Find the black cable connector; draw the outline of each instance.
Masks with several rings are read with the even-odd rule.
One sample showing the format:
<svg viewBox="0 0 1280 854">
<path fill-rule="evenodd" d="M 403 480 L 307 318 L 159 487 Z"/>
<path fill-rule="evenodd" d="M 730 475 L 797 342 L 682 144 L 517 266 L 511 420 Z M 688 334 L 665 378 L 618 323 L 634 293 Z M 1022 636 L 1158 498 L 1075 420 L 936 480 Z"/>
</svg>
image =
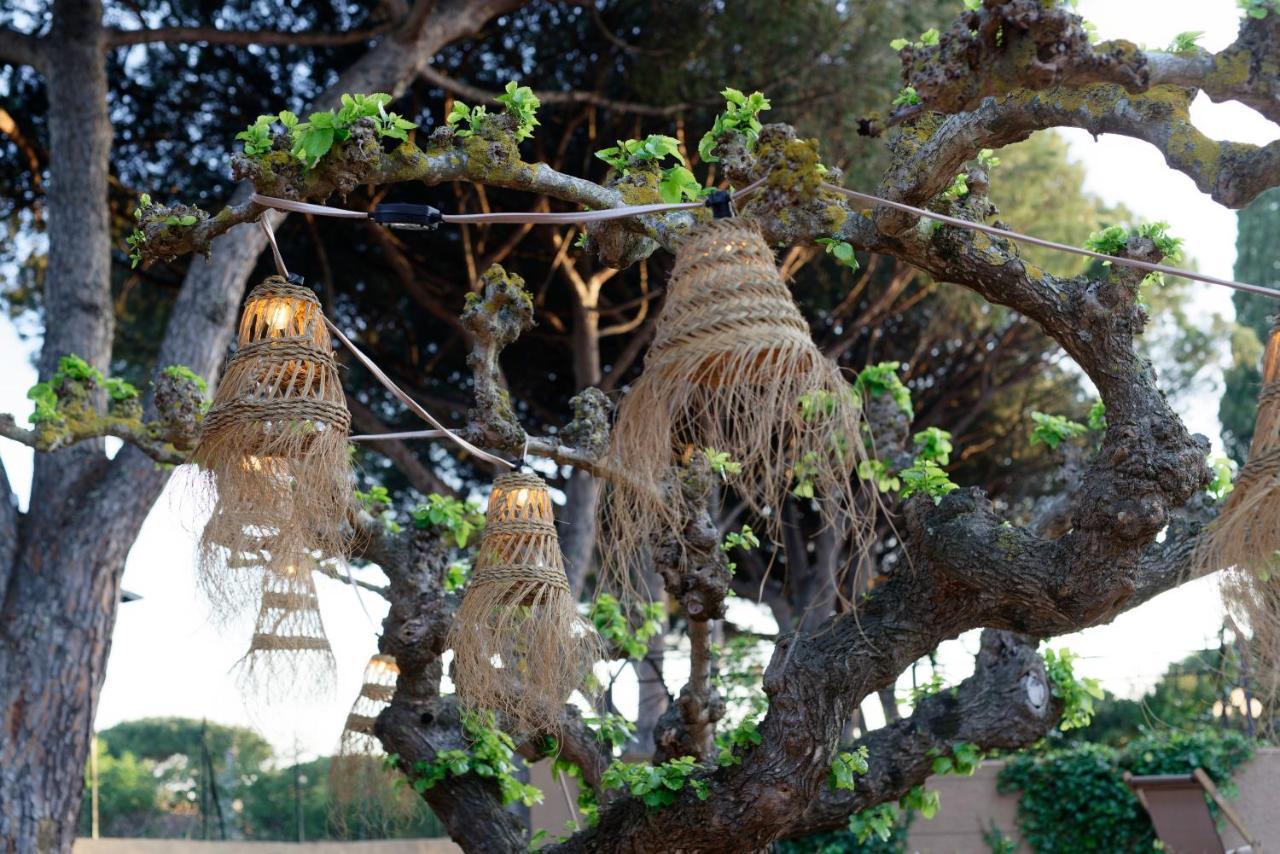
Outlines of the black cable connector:
<svg viewBox="0 0 1280 854">
<path fill-rule="evenodd" d="M 384 203 L 377 206 L 369 216 L 376 222 L 394 229 L 421 231 L 433 231 L 443 222 L 443 215 L 441 211 L 429 205 L 409 203 Z"/>
<path fill-rule="evenodd" d="M 714 219 L 730 218 L 734 215 L 731 194 L 725 190 L 717 189 L 708 195 L 705 202 L 706 207 L 711 208 Z"/>
</svg>

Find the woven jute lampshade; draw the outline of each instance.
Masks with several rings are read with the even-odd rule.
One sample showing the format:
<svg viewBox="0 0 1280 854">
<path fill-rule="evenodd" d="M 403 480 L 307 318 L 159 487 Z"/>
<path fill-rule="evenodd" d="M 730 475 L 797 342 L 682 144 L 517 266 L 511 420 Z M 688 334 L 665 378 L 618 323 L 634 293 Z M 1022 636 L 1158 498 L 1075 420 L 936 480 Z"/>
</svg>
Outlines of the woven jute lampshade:
<svg viewBox="0 0 1280 854">
<path fill-rule="evenodd" d="M 347 743 L 349 734 L 352 740 L 373 737 L 373 725 L 377 716 L 389 703 L 394 692 L 399 669 L 393 656 L 380 654 L 372 657 L 366 666 L 361 690 L 346 720 L 343 736 L 343 745 Z M 368 749 L 361 749 L 355 752 L 369 753 Z"/>
<path fill-rule="evenodd" d="M 384 763 L 382 746 L 373 731 L 374 722 L 391 701 L 400 671 L 393 655 L 377 654 L 370 659 L 365 668 L 362 686 L 346 720 L 337 754 L 330 761 L 330 792 L 333 803 L 330 819 L 337 827 L 346 831 L 348 836 L 356 838 L 387 834 L 408 822 L 425 807 L 411 787 L 394 785 L 399 775 L 388 773 Z"/>
<path fill-rule="evenodd" d="M 1264 355 L 1261 392 L 1249 454 L 1215 520 L 1208 528 L 1194 555 L 1199 572 L 1223 571 L 1221 586 L 1226 607 L 1252 635 L 1246 647 L 1255 682 L 1254 691 L 1270 709 L 1280 700 L 1280 316 L 1268 335 Z"/>
<path fill-rule="evenodd" d="M 224 570 L 244 554 L 265 555 L 276 570 L 299 559 L 299 552 L 317 551 L 324 556 L 342 556 L 347 548 L 344 512 L 351 490 L 350 465 L 346 449 L 350 418 L 319 301 L 311 290 L 274 275 L 253 289 L 246 301 L 238 330 L 238 346 L 219 384 L 194 455 L 216 501 L 200 541 L 199 559 L 202 583 L 214 604 L 237 601 L 225 589 L 236 582 Z"/>
<path fill-rule="evenodd" d="M 260 604 L 249 649 L 238 665 L 242 684 L 246 689 L 268 700 L 291 695 L 320 693 L 332 680 L 334 657 L 324 629 L 310 563 L 298 562 L 261 574 Z"/>
<path fill-rule="evenodd" d="M 664 500 L 660 485 L 674 458 L 707 449 L 727 453 L 742 469 L 729 483 L 776 537 L 782 504 L 801 478 L 811 488 L 824 519 L 864 544 L 870 523 L 869 513 L 857 503 L 857 463 L 864 457 L 860 400 L 835 364 L 818 350 L 757 226 L 735 217 L 700 226 L 679 244 L 664 306 L 641 375 L 620 404 L 612 436 L 612 467 L 619 473 L 602 503 L 602 531 L 620 589 L 628 589 L 627 574 L 637 568 L 654 534 L 682 523 L 671 515 L 678 502 Z"/>
<path fill-rule="evenodd" d="M 1234 567 L 1270 574 L 1273 568 L 1280 569 L 1275 553 L 1280 549 L 1280 321 L 1270 330 L 1264 354 L 1262 382 L 1254 431 L 1247 460 L 1238 475 L 1231 491 L 1196 554 L 1202 568 L 1209 571 Z"/>
<path fill-rule="evenodd" d="M 537 475 L 514 472 L 497 476 L 487 505 L 486 522 L 474 564 L 474 571 L 450 630 L 449 644 L 454 651 L 453 676 L 459 698 L 466 706 L 497 711 L 505 717 L 504 726 L 518 732 L 552 729 L 572 691 L 582 688 L 593 663 L 601 657 L 601 645 L 593 627 L 580 616 L 564 571 L 551 500 L 545 483 Z"/>
</svg>

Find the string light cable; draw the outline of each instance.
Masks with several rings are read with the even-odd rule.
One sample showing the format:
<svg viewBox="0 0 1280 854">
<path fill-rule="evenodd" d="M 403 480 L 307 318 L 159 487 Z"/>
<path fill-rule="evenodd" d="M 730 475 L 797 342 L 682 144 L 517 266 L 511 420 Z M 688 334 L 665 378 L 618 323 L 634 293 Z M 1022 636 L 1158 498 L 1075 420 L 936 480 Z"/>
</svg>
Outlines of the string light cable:
<svg viewBox="0 0 1280 854">
<path fill-rule="evenodd" d="M 766 179 L 762 178 L 731 195 L 725 190 L 715 190 L 704 200 L 684 203 L 633 205 L 590 211 L 545 213 L 537 212 L 507 212 L 472 214 L 446 214 L 429 205 L 402 203 L 379 204 L 373 211 L 357 211 L 254 194 L 250 200 L 264 207 L 287 211 L 342 218 L 372 220 L 393 228 L 415 230 L 433 230 L 440 224 L 582 224 L 707 207 L 719 218 L 732 215 L 735 202 L 746 198 L 763 184 Z M 865 204 L 881 205 L 947 224 L 1027 244 L 1092 258 L 1123 266 L 1185 278 L 1280 300 L 1280 290 L 1220 278 L 1167 265 L 1109 255 L 946 215 L 825 182 L 823 187 Z"/>
<path fill-rule="evenodd" d="M 325 316 L 324 321 L 329 330 L 381 384 L 415 414 L 435 428 L 431 433 L 435 437 L 447 438 L 477 457 L 487 462 L 513 469 L 515 464 L 482 450 L 442 424 L 414 399 L 403 390 L 387 375 L 329 319 Z M 298 281 L 288 271 L 278 247 L 273 230 L 267 218 L 263 217 L 259 221 L 269 241 L 277 270 L 283 278 Z"/>
<path fill-rule="evenodd" d="M 1280 290 L 1220 278 L 1171 266 L 1109 255 L 1091 250 L 1059 243 L 1004 229 L 946 215 L 824 182 L 823 187 L 864 203 L 885 206 L 951 225 L 976 231 L 1022 243 L 1092 258 L 1123 266 L 1190 279 L 1280 300 Z"/>
</svg>

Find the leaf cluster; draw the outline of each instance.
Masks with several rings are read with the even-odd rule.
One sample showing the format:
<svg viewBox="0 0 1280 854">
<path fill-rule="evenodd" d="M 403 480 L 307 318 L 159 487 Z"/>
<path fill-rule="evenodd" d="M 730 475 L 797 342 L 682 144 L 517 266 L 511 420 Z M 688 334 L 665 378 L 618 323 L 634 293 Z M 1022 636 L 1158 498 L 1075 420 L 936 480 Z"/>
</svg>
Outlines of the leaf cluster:
<svg viewBox="0 0 1280 854">
<path fill-rule="evenodd" d="M 463 716 L 463 730 L 469 746 L 465 749 L 453 749 L 438 752 L 433 760 L 415 762 L 407 775 L 413 791 L 421 794 L 450 776 L 459 777 L 471 774 L 494 781 L 498 786 L 503 804 L 520 803 L 527 807 L 542 802 L 543 794 L 537 787 L 523 783 L 515 776 L 516 768 L 512 760 L 515 752 L 515 744 L 508 734 L 496 728 L 492 714 L 484 716 L 476 714 Z"/>
<path fill-rule="evenodd" d="M 236 135 L 236 139 L 242 141 L 244 153 L 251 157 L 262 157 L 275 148 L 274 127 L 282 126 L 290 147 L 290 153 L 308 169 L 315 168 L 321 158 L 330 151 L 335 143 L 348 139 L 354 126 L 363 119 L 371 120 L 377 137 L 407 141 L 409 131 L 418 125 L 386 109 L 393 97 L 385 93 L 367 94 L 343 94 L 340 99 L 341 107 L 337 110 L 311 112 L 306 122 L 301 122 L 296 114 L 287 110 L 274 114 L 259 115 L 254 123 Z"/>
<path fill-rule="evenodd" d="M 617 597 L 610 594 L 600 594 L 590 608 L 590 617 L 597 631 L 610 649 L 619 651 L 630 659 L 642 659 L 648 651 L 648 641 L 662 631 L 665 617 L 662 601 L 639 604 L 640 624 L 633 630 L 624 607 Z"/>
<path fill-rule="evenodd" d="M 726 100 L 725 110 L 717 116 L 711 129 L 701 138 L 698 148 L 700 158 L 705 162 L 718 162 L 719 158 L 714 154 L 714 150 L 722 135 L 731 132 L 737 132 L 745 137 L 749 148 L 755 145 L 762 127 L 758 117 L 760 113 L 770 108 L 770 103 L 761 92 L 756 91 L 748 95 L 732 87 L 722 90 L 721 94 Z"/>
<path fill-rule="evenodd" d="M 694 776 L 700 769 L 694 757 L 685 756 L 669 760 L 657 766 L 645 763 L 633 764 L 615 760 L 606 770 L 602 777 L 602 786 L 606 789 L 625 789 L 634 797 L 638 798 L 650 809 L 658 809 L 674 803 L 678 793 L 687 786 L 699 800 L 706 800 L 710 793 L 707 781 Z"/>
<path fill-rule="evenodd" d="M 1068 439 L 1084 435 L 1088 429 L 1085 425 L 1068 419 L 1064 416 L 1048 414 L 1034 410 L 1031 414 L 1033 425 L 1030 435 L 1030 444 L 1034 446 L 1041 444 L 1045 445 L 1052 449 L 1057 449 L 1062 442 Z"/>
<path fill-rule="evenodd" d="M 458 548 L 465 548 L 474 533 L 484 526 L 484 514 L 476 503 L 469 501 L 463 501 L 452 497 L 433 493 L 427 497 L 427 501 L 419 505 L 411 511 L 411 520 L 416 530 L 437 529 L 450 535 Z"/>
<path fill-rule="evenodd" d="M 853 246 L 848 242 L 832 237 L 815 238 L 815 242 L 823 246 L 827 254 L 832 256 L 839 264 L 848 268 L 854 273 L 861 267 L 854 254 Z"/>
<path fill-rule="evenodd" d="M 870 397 L 874 397 L 886 394 L 890 395 L 900 410 L 910 418 L 914 417 L 910 391 L 901 381 L 897 373 L 901 366 L 901 362 L 887 361 L 865 367 L 857 376 L 854 385 L 858 391 Z"/>
<path fill-rule="evenodd" d="M 892 50 L 899 51 L 909 46 L 919 49 L 928 46 L 936 46 L 939 44 L 940 34 L 937 28 L 931 28 L 920 34 L 919 39 L 913 42 L 903 38 L 896 38 L 889 43 Z"/>
<path fill-rule="evenodd" d="M 59 359 L 58 368 L 48 380 L 34 384 L 28 391 L 26 397 L 34 402 L 34 410 L 29 417 L 30 423 L 58 423 L 64 420 L 60 408 L 61 395 L 70 392 L 83 392 L 98 388 L 103 388 L 112 404 L 138 399 L 139 390 L 127 381 L 114 377 L 106 378 L 102 373 L 75 354 L 66 354 Z"/>
<path fill-rule="evenodd" d="M 1046 670 L 1054 696 L 1062 700 L 1064 707 L 1059 727 L 1063 731 L 1088 726 L 1092 719 L 1094 708 L 1094 701 L 1103 699 L 1104 693 L 1097 679 L 1077 677 L 1074 671 L 1076 656 L 1070 649 L 1054 650 L 1048 647 L 1043 653 Z"/>
</svg>

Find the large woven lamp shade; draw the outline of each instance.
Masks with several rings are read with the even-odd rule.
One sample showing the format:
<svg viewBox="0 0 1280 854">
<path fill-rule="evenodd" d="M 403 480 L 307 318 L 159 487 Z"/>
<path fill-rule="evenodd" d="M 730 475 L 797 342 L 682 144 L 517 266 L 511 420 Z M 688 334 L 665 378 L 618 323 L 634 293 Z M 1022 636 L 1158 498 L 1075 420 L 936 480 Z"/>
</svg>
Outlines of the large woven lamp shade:
<svg viewBox="0 0 1280 854">
<path fill-rule="evenodd" d="M 474 571 L 450 630 L 449 645 L 454 650 L 453 677 L 460 700 L 468 707 L 498 711 L 504 718 L 504 727 L 519 732 L 553 729 L 567 699 L 573 691 L 582 688 L 594 662 L 601 657 L 601 645 L 593 627 L 580 616 L 565 574 L 551 500 L 545 483 L 537 475 L 514 472 L 497 476 L 488 502 L 485 527 L 475 560 Z"/>
<path fill-rule="evenodd" d="M 1208 528 L 1194 556 L 1200 572 L 1223 570 L 1222 593 L 1229 612 L 1252 634 L 1246 646 L 1255 690 L 1267 709 L 1274 711 L 1280 700 L 1280 316 L 1270 331 L 1265 349 L 1259 405 L 1248 456 L 1220 510 L 1217 518 Z"/>
<path fill-rule="evenodd" d="M 1254 431 L 1247 459 L 1221 509 L 1196 554 L 1202 568 L 1209 571 L 1231 567 L 1268 574 L 1277 566 L 1276 553 L 1280 548 L 1280 320 L 1270 330 L 1264 353 L 1262 382 Z"/>
<path fill-rule="evenodd" d="M 238 346 L 219 384 L 194 455 L 216 500 L 200 542 L 199 562 L 201 581 L 215 603 L 235 600 L 223 588 L 234 583 L 227 573 L 227 567 L 248 553 L 268 556 L 267 570 L 278 572 L 314 550 L 324 556 L 342 556 L 346 551 L 345 512 L 352 484 L 347 445 L 350 419 L 320 304 L 312 290 L 274 275 L 255 287 L 247 298 L 238 330 Z"/>
<path fill-rule="evenodd" d="M 701 226 L 679 244 L 665 304 L 641 374 L 620 404 L 612 436 L 612 466 L 618 474 L 602 505 L 606 560 L 625 575 L 637 568 L 654 534 L 681 522 L 670 515 L 677 503 L 663 498 L 661 482 L 674 458 L 704 449 L 727 453 L 742 470 L 730 480 L 734 490 L 776 535 L 783 501 L 803 481 L 825 519 L 863 543 L 871 520 L 855 499 L 860 486 L 855 470 L 863 455 L 861 403 L 835 363 L 819 352 L 757 226 L 734 217 Z M 625 577 L 616 580 L 624 591 L 630 585 Z"/>
</svg>

